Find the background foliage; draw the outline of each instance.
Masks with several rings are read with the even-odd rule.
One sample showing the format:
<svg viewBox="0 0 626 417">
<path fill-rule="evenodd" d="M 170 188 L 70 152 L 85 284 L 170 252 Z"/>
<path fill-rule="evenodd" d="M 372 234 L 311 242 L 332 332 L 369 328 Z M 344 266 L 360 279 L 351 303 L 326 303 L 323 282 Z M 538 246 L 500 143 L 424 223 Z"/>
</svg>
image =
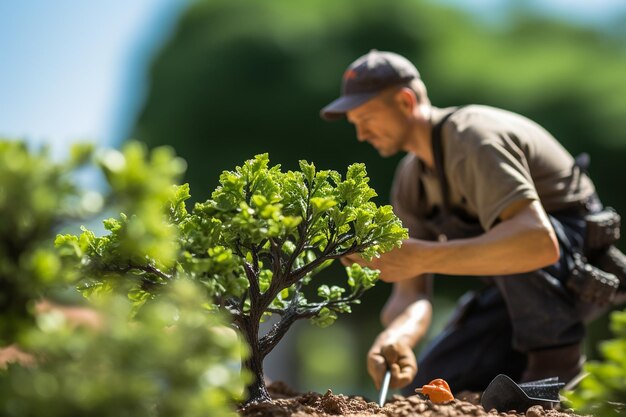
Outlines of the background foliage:
<svg viewBox="0 0 626 417">
<path fill-rule="evenodd" d="M 130 321 L 131 305 L 125 295 L 100 298 L 93 306 L 104 319 L 101 328 L 75 327 L 60 314 L 53 311 L 40 315 L 37 320 L 37 326 L 25 331 L 21 338 L 21 346 L 31 352 L 35 352 L 40 362 L 32 368 L 13 365 L 3 375 L 0 371 L 0 408 L 3 416 L 32 417 L 44 415 L 52 417 L 87 415 L 97 417 L 207 416 L 234 417 L 232 398 L 241 398 L 243 383 L 238 371 L 240 358 L 244 351 L 240 340 L 233 331 L 225 327 L 223 318 L 198 308 L 202 302 L 201 291 L 189 281 L 179 281 L 160 299 L 146 306 L 134 320 Z"/>
<path fill-rule="evenodd" d="M 407 0 L 384 2 L 376 0 L 295 2 L 287 0 L 250 1 L 242 0 L 196 0 L 182 16 L 173 35 L 155 58 L 149 73 L 149 93 L 131 135 L 152 145 L 172 144 L 189 163 L 186 179 L 194 190 L 194 197 L 202 202 L 217 183 L 218 173 L 255 154 L 270 151 L 273 161 L 293 170 L 298 159 L 312 160 L 322 169 L 340 169 L 354 162 L 365 162 L 381 203 L 386 203 L 393 170 L 400 156 L 382 160 L 369 145 L 356 143 L 352 128 L 345 122 L 329 124 L 318 119 L 319 109 L 339 95 L 341 74 L 349 63 L 372 48 L 402 53 L 415 63 L 427 85 L 433 104 L 440 107 L 476 103 L 498 106 L 532 117 L 551 131 L 574 155 L 585 150 L 592 156 L 591 173 L 603 202 L 626 214 L 626 196 L 621 190 L 619 167 L 626 156 L 626 98 L 626 58 L 625 35 L 619 26 L 602 32 L 535 16 L 525 11 L 524 1 L 511 2 L 510 15 L 497 25 L 434 2 Z M 390 288 L 382 286 L 364 296 L 364 307 L 356 310 L 347 326 L 339 326 L 356 344 L 333 348 L 322 333 L 314 335 L 297 360 L 282 351 L 281 361 L 303 363 L 304 374 L 297 375 L 289 382 L 301 381 L 300 388 L 323 391 L 329 387 L 342 392 L 375 395 L 366 374 L 363 357 L 379 327 L 378 314 Z M 445 310 L 464 289 L 475 284 L 455 278 L 437 280 L 435 311 Z M 593 341 L 608 337 L 606 318 L 591 327 L 590 356 L 594 357 Z M 323 348 L 329 359 L 327 367 L 307 362 L 308 352 Z M 344 366 L 342 357 L 355 358 Z M 335 381 L 346 381 L 344 386 L 334 386 Z"/>
<path fill-rule="evenodd" d="M 73 147 L 67 161 L 61 162 L 52 161 L 46 148 L 31 152 L 25 144 L 0 138 L 0 335 L 0 348 L 14 341 L 22 328 L 33 324 L 31 312 L 34 301 L 44 294 L 49 295 L 68 282 L 62 271 L 62 264 L 54 250 L 53 241 L 54 232 L 79 216 L 91 213 L 98 208 L 98 195 L 81 195 L 72 177 L 88 160 L 92 150 L 89 145 Z"/>
<path fill-rule="evenodd" d="M 575 392 L 568 395 L 568 399 L 579 413 L 585 413 L 605 417 L 615 417 L 623 415 L 626 410 L 626 310 L 624 311 L 616 311 L 611 314 L 611 329 L 614 335 L 613 339 L 602 342 L 600 346 L 602 361 L 596 361 L 585 364 L 585 371 L 589 372 L 588 376 L 581 381 Z"/>
</svg>

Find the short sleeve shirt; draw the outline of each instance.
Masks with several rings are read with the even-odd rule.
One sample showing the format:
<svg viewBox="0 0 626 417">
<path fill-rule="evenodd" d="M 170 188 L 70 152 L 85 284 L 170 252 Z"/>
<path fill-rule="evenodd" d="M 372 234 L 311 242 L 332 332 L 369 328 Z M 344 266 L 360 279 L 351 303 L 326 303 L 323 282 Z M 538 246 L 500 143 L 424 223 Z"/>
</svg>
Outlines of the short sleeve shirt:
<svg viewBox="0 0 626 417">
<path fill-rule="evenodd" d="M 578 205 L 596 192 L 589 177 L 575 166 L 574 159 L 551 134 L 534 122 L 518 114 L 486 106 L 473 105 L 457 109 L 452 108 L 444 109 L 433 108 L 432 123 L 436 124 L 448 113 L 454 112 L 443 125 L 442 131 L 443 165 L 449 188 L 449 196 L 451 204 L 479 222 L 484 230 L 489 230 L 496 224 L 502 211 L 512 203 L 522 200 L 539 200 L 548 213 L 570 208 Z M 399 163 L 392 188 L 392 201 L 395 211 L 409 230 L 412 238 L 433 239 L 423 225 L 423 220 L 438 206 L 442 205 L 442 198 L 435 170 L 428 167 L 414 155 L 409 154 Z"/>
</svg>

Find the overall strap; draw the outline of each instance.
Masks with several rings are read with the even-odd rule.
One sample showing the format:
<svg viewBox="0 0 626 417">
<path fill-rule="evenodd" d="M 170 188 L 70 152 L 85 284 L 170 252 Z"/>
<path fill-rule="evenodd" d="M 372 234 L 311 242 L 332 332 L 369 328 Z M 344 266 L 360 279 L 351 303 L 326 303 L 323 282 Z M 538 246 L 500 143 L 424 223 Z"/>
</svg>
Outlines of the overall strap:
<svg viewBox="0 0 626 417">
<path fill-rule="evenodd" d="M 441 133 L 443 125 L 448 119 L 451 116 L 461 108 L 461 106 L 446 115 L 432 128 L 431 137 L 434 161 L 442 198 L 442 210 L 445 214 L 449 214 L 451 211 L 451 206 L 449 196 L 449 187 L 445 175 L 443 160 L 442 138 Z"/>
</svg>

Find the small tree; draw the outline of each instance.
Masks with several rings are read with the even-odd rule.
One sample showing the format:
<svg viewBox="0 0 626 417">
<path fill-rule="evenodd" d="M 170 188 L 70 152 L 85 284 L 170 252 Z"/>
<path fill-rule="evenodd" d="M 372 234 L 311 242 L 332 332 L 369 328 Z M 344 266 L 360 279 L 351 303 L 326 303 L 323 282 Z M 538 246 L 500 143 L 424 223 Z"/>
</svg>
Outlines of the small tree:
<svg viewBox="0 0 626 417">
<path fill-rule="evenodd" d="M 166 208 L 167 224 L 177 226 L 180 231 L 178 262 L 169 267 L 157 258 L 140 253 L 133 257 L 123 256 L 119 249 L 124 244 L 132 218 L 125 216 L 104 222 L 110 235 L 98 237 L 86 229 L 80 237 L 64 236 L 57 239 L 59 246 L 72 245 L 81 260 L 83 268 L 92 279 L 85 284 L 86 289 L 109 287 L 125 280 L 119 280 L 120 274 L 134 278 L 135 285 L 129 291 L 139 305 L 159 292 L 159 288 L 181 275 L 189 276 L 203 284 L 214 301 L 214 308 L 228 311 L 250 347 L 251 354 L 243 363 L 256 379 L 248 386 L 249 402 L 269 401 L 263 378 L 263 359 L 273 349 L 296 320 L 308 318 L 320 326 L 332 325 L 338 313 L 350 312 L 350 303 L 357 303 L 363 292 L 373 286 L 379 273 L 356 265 L 347 268 L 348 287 L 320 285 L 317 289 L 318 300 L 308 301 L 303 294 L 303 287 L 310 283 L 313 276 L 339 258 L 352 253 L 360 253 L 367 259 L 400 245 L 407 233 L 389 205 L 380 207 L 370 201 L 376 194 L 368 185 L 368 178 L 363 164 L 353 164 L 348 169 L 345 179 L 335 171 L 317 171 L 313 164 L 301 160 L 300 171 L 281 172 L 280 166 L 269 167 L 269 155 L 263 154 L 245 162 L 242 166 L 222 174 L 219 185 L 208 201 L 196 205 L 191 213 L 186 212 L 185 201 L 190 197 L 188 185 L 175 187 L 173 196 Z M 259 335 L 259 327 L 264 318 L 274 313 L 281 318 L 265 335 Z"/>
</svg>

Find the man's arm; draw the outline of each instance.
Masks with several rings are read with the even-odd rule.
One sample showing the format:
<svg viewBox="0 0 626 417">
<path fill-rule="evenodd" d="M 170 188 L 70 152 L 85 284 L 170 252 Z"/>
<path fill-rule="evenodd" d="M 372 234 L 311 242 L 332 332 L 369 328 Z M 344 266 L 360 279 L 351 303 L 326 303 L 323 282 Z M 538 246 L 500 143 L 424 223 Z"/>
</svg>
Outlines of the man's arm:
<svg viewBox="0 0 626 417">
<path fill-rule="evenodd" d="M 516 201 L 501 212 L 501 222 L 482 235 L 472 238 L 451 240 L 446 242 L 433 242 L 414 239 L 407 239 L 400 247 L 368 263 L 358 256 L 352 255 L 343 261 L 347 263 L 355 262 L 381 271 L 381 279 L 388 282 L 402 281 L 426 273 L 437 273 L 453 275 L 505 275 L 532 271 L 552 264 L 559 259 L 559 247 L 554 231 L 540 202 L 533 200 Z"/>
<path fill-rule="evenodd" d="M 367 363 L 368 371 L 378 389 L 380 388 L 385 372 L 389 366 L 391 370 L 391 388 L 399 388 L 405 386 L 413 380 L 417 371 L 416 359 L 412 349 L 422 338 L 430 326 L 432 311 L 431 303 L 432 283 L 432 275 L 423 275 L 412 279 L 394 283 L 393 291 L 381 314 L 381 320 L 386 329 L 378 335 L 368 353 Z"/>
</svg>

